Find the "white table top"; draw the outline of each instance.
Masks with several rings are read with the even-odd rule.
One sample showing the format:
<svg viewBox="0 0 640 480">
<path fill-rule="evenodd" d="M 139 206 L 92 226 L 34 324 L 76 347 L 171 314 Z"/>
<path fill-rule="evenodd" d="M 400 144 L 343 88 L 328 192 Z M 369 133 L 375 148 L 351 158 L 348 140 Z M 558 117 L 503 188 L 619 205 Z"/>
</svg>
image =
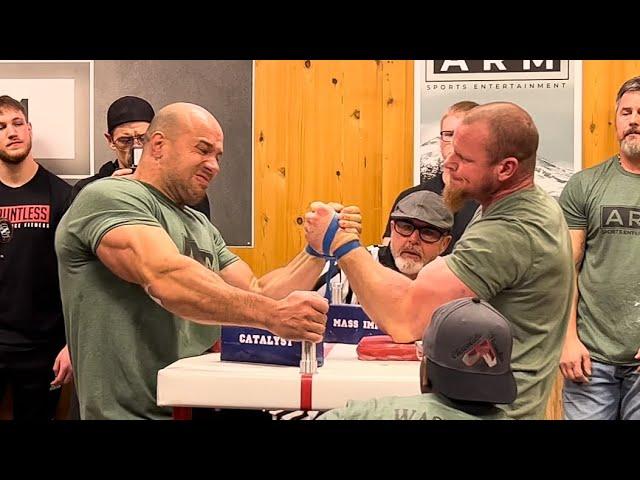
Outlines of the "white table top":
<svg viewBox="0 0 640 480">
<path fill-rule="evenodd" d="M 301 376 L 298 367 L 292 367 L 220 361 L 220 353 L 215 353 L 179 360 L 158 372 L 157 403 L 161 406 L 175 406 L 221 408 L 282 409 L 293 410 L 301 409 Z M 363 400 L 375 397 L 394 395 L 406 396 L 419 394 L 419 361 L 362 361 L 357 359 L 356 345 L 336 344 L 325 344 L 325 363 L 313 376 L 311 390 L 312 410 L 324 410 L 344 406 L 349 399 Z"/>
</svg>

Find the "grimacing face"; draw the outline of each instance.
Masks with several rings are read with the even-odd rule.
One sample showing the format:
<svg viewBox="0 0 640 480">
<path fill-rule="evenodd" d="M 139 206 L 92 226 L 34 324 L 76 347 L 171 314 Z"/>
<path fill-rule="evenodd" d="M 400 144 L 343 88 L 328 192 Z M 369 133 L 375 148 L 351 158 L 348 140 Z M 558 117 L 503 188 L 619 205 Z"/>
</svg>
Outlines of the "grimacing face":
<svg viewBox="0 0 640 480">
<path fill-rule="evenodd" d="M 165 167 L 167 184 L 181 203 L 189 205 L 197 204 L 205 197 L 207 189 L 211 181 L 218 175 L 223 152 L 223 133 L 218 124 L 196 122 L 190 130 L 179 134 L 175 140 L 170 142 L 170 155 L 175 160 Z"/>
<path fill-rule="evenodd" d="M 32 133 L 31 124 L 27 122 L 25 116 L 20 110 L 9 108 L 3 108 L 0 112 L 0 161 L 13 164 L 18 164 L 25 160 L 31 152 L 32 144 Z"/>
</svg>

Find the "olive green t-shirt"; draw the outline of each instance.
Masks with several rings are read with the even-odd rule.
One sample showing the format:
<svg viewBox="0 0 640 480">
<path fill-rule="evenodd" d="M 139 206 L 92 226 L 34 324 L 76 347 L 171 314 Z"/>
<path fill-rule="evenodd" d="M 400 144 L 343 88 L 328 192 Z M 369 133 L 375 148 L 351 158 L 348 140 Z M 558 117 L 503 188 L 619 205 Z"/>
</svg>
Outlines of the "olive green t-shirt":
<svg viewBox="0 0 640 480">
<path fill-rule="evenodd" d="M 518 191 L 492 204 L 469 226 L 451 254 L 444 259 L 452 272 L 480 298 L 486 300 L 511 322 L 514 338 L 511 363 L 518 389 L 517 401 L 504 408 L 510 416 L 520 419 L 543 418 L 548 398 L 556 375 L 570 311 L 573 267 L 570 235 L 560 207 L 556 201 L 538 186 Z"/>
<path fill-rule="evenodd" d="M 147 225 L 162 228 L 171 238 L 181 253 L 192 258 L 213 271 L 220 271 L 238 259 L 227 248 L 219 232 L 202 213 L 188 207 L 178 207 L 160 192 L 151 186 L 136 180 L 115 177 L 95 181 L 83 189 L 62 219 L 56 232 L 55 246 L 58 257 L 61 293 L 67 338 L 75 373 L 81 419 L 98 419 L 169 418 L 172 410 L 156 406 L 157 371 L 179 359 L 200 354 L 212 346 L 219 336 L 219 327 L 197 324 L 177 317 L 154 302 L 141 286 L 124 281 L 111 272 L 96 256 L 96 250 L 103 236 L 112 229 L 125 225 Z"/>
<path fill-rule="evenodd" d="M 395 396 L 373 399 L 365 401 L 349 401 L 345 407 L 331 410 L 318 417 L 318 420 L 506 420 L 510 419 L 503 410 L 494 406 L 477 408 L 472 411 L 465 412 L 453 401 L 434 393 L 429 393 L 407 397 L 399 397 Z"/>
<path fill-rule="evenodd" d="M 562 192 L 560 201 L 569 229 L 585 230 L 585 253 L 578 277 L 579 300 L 578 304 L 577 327 L 579 337 L 589 351 L 592 358 L 603 363 L 625 366 L 634 366 L 640 364 L 634 357 L 640 347 L 640 278 L 637 265 L 640 252 L 640 175 L 625 171 L 619 164 L 617 157 L 613 157 L 602 164 L 579 172 L 573 175 Z"/>
</svg>

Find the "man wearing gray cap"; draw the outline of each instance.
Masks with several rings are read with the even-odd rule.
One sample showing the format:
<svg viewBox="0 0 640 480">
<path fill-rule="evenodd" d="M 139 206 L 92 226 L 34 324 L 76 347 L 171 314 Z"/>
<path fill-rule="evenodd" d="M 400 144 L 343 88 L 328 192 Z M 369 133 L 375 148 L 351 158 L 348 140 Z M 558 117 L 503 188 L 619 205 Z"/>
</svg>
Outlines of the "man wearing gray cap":
<svg viewBox="0 0 640 480">
<path fill-rule="evenodd" d="M 451 231 L 453 224 L 453 216 L 444 204 L 442 197 L 434 192 L 424 190 L 411 193 L 398 202 L 389 218 L 391 227 L 390 240 L 389 246 L 370 245 L 367 249 L 374 259 L 383 265 L 414 280 L 422 268 L 443 253 L 448 247 L 451 241 Z M 357 304 L 357 298 L 350 287 L 347 278 L 342 283 L 342 291 L 341 295 L 342 303 Z M 326 293 L 325 278 L 324 274 L 318 281 L 316 288 L 322 294 Z M 341 275 L 338 269 L 333 279 Z M 327 273 L 328 265 L 323 273 Z"/>
<path fill-rule="evenodd" d="M 72 189 L 70 200 L 71 203 L 83 188 L 90 183 L 102 178 L 132 173 L 137 163 L 137 154 L 141 153 L 145 134 L 155 114 L 153 107 L 145 99 L 135 96 L 123 96 L 114 101 L 109 107 L 107 113 L 107 131 L 104 135 L 110 149 L 115 153 L 116 157 L 113 161 L 107 162 L 101 166 L 97 174 L 77 182 Z M 207 215 L 205 216 L 210 219 L 210 208 L 208 198 L 206 194 L 204 199 L 191 207 Z"/>
<path fill-rule="evenodd" d="M 434 312 L 433 319 L 422 336 L 423 353 L 420 366 L 420 385 L 422 394 L 409 397 L 387 397 L 361 401 L 349 401 L 346 407 L 332 410 L 318 418 L 324 420 L 361 420 L 365 419 L 398 420 L 505 420 L 510 418 L 495 404 L 510 404 L 516 399 L 517 389 L 510 363 L 513 337 L 509 322 L 488 303 L 477 298 L 463 298 L 443 305 Z"/>
</svg>

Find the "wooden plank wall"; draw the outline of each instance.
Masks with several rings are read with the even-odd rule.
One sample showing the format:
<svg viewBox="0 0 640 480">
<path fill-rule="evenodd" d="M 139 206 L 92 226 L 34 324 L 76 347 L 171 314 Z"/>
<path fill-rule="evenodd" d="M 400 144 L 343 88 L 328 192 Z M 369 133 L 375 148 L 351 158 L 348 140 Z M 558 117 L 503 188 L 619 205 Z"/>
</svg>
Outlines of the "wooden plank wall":
<svg viewBox="0 0 640 480">
<path fill-rule="evenodd" d="M 413 94 L 413 63 L 405 61 L 260 61 L 256 61 L 255 140 L 255 249 L 234 249 L 259 275 L 284 264 L 304 247 L 302 218 L 313 200 L 335 201 L 360 205 L 364 216 L 363 239 L 366 244 L 378 242 L 384 227 L 384 221 L 398 192 L 412 184 Z"/>
<path fill-rule="evenodd" d="M 583 61 L 583 164 L 584 168 L 596 165 L 619 151 L 619 147 L 615 133 L 615 97 L 623 82 L 633 77 L 640 75 L 640 61 L 602 61 Z"/>
<path fill-rule="evenodd" d="M 397 193 L 412 184 L 413 140 L 413 61 L 309 61 L 256 61 L 255 139 L 255 247 L 250 249 L 234 249 L 259 275 L 284 264 L 305 245 L 301 221 L 309 203 L 316 199 L 333 200 L 361 205 L 364 217 L 363 240 L 366 244 L 378 242 L 390 208 Z M 627 79 L 640 73 L 640 61 L 584 61 L 583 66 L 583 163 L 585 167 L 597 164 L 617 151 L 614 122 L 614 99 L 619 86 Z M 562 418 L 561 382 L 558 378 L 547 411 L 547 418 Z"/>
</svg>

